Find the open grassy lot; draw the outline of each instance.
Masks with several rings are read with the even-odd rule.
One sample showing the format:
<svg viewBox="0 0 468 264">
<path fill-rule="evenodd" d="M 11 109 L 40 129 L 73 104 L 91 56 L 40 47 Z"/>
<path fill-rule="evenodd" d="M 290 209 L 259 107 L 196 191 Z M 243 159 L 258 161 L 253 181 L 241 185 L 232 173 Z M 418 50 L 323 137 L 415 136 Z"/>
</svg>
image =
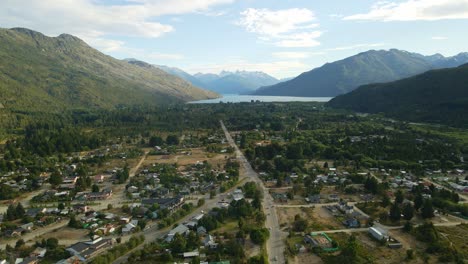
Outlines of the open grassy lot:
<svg viewBox="0 0 468 264">
<path fill-rule="evenodd" d="M 465 258 L 465 260 L 468 260 L 468 245 L 467 241 L 468 235 L 468 224 L 463 224 L 458 226 L 450 227 L 438 227 L 436 228 L 440 233 L 442 237 L 450 242 L 450 244 L 460 252 L 464 252 Z"/>
<path fill-rule="evenodd" d="M 231 154 L 221 154 L 211 153 L 207 152 L 204 148 L 193 148 L 191 149 L 187 149 L 183 151 L 174 154 L 164 155 L 149 155 L 143 165 L 144 166 L 150 165 L 156 163 L 171 164 L 176 163 L 181 167 L 179 167 L 182 171 L 186 165 L 191 165 L 195 164 L 198 162 L 202 162 L 206 160 L 210 162 L 214 169 L 221 168 L 224 164 L 226 160 L 226 157 L 230 157 Z"/>
</svg>

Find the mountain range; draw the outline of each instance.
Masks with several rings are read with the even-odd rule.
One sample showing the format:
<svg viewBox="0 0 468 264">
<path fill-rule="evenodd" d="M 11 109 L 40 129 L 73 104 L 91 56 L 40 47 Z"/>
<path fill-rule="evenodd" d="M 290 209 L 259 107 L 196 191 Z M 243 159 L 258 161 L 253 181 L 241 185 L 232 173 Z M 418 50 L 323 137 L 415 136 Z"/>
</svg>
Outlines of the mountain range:
<svg viewBox="0 0 468 264">
<path fill-rule="evenodd" d="M 49 37 L 35 31 L 23 28 L 0 29 L 0 102 L 6 109 L 27 109 L 54 110 L 72 108 L 104 108 L 108 109 L 121 106 L 140 105 L 149 105 L 170 102 L 177 102 L 218 97 L 215 93 L 198 88 L 182 79 L 169 74 L 155 67 L 143 67 L 125 62 L 106 55 L 92 48 L 79 38 L 67 34 L 63 34 L 57 37 Z"/>
<path fill-rule="evenodd" d="M 327 97 L 332 97 L 349 92 L 362 85 L 373 83 L 380 83 L 394 81 L 416 75 L 432 69 L 436 69 L 452 67 L 456 67 L 468 62 L 468 53 L 461 53 L 452 57 L 445 57 L 439 54 L 428 56 L 395 49 L 389 50 L 373 50 L 365 52 L 334 62 L 325 64 L 323 66 L 304 73 L 291 80 L 279 83 L 275 85 L 263 87 L 257 90 L 252 94 L 259 95 L 292 96 Z"/>
<path fill-rule="evenodd" d="M 164 71 L 167 73 L 181 78 L 195 86 L 221 94 L 247 94 L 251 93 L 260 87 L 265 86 L 272 85 L 280 82 L 281 81 L 265 73 L 257 71 L 223 71 L 219 74 L 207 73 L 199 73 L 192 75 L 179 68 L 162 65 L 151 65 Z M 137 65 L 145 65 L 150 67 L 150 64 L 133 58 L 129 58 L 124 60 L 125 61 Z"/>
<path fill-rule="evenodd" d="M 250 93 L 254 91 L 258 88 L 264 86 L 272 85 L 278 83 L 279 80 L 265 73 L 257 71 L 239 71 L 231 72 L 227 71 L 223 71 L 219 74 L 206 74 L 198 73 L 193 76 L 203 83 L 201 87 L 202 87 L 221 94 L 243 94 Z"/>
<path fill-rule="evenodd" d="M 281 81 L 263 72 L 243 71 L 237 71 L 233 72 L 227 71 L 223 71 L 219 74 L 207 73 L 199 73 L 192 75 L 178 68 L 159 65 L 155 66 L 168 73 L 179 77 L 189 82 L 193 85 L 199 87 L 221 94 L 247 94 L 251 93 L 260 87 L 265 86 L 272 85 Z"/>
<path fill-rule="evenodd" d="M 333 99 L 327 103 L 328 107 L 347 109 L 360 112 L 373 113 L 383 113 L 390 116 L 412 121 L 421 121 L 447 124 L 455 126 L 468 126 L 468 64 L 453 68 L 432 70 L 419 75 L 393 82 L 380 84 L 371 84 L 362 86 L 347 94 L 341 95 Z"/>
</svg>

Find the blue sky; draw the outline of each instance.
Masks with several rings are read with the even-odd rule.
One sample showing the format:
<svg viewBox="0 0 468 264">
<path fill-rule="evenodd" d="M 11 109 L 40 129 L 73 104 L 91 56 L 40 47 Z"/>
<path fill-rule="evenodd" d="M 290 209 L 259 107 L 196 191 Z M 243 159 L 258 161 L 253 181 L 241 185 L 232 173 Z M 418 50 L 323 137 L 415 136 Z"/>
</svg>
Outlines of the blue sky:
<svg viewBox="0 0 468 264">
<path fill-rule="evenodd" d="M 468 0 L 402 0 L 398 1 L 342 0 L 315 1 L 309 0 L 96 0 L 1 0 L 0 5 L 0 28 L 27 27 L 54 36 L 65 33 L 76 35 L 103 52 L 120 59 L 131 57 L 152 63 L 178 67 L 191 73 L 202 72 L 219 72 L 223 70 L 238 70 L 263 71 L 279 78 L 294 76 L 329 62 L 341 59 L 369 49 L 384 49 L 397 48 L 428 55 L 438 53 L 448 56 L 467 51 Z"/>
</svg>

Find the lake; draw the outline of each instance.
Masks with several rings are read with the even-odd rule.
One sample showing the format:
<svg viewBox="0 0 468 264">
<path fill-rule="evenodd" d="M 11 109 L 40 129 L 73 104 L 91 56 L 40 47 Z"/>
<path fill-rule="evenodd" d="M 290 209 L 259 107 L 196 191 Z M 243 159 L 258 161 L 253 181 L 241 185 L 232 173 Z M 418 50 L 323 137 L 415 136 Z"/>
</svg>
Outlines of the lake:
<svg viewBox="0 0 468 264">
<path fill-rule="evenodd" d="M 244 95 L 222 95 L 222 97 L 214 99 L 203 100 L 188 102 L 194 104 L 201 104 L 220 103 L 220 102 L 227 103 L 231 103 L 250 102 L 253 100 L 263 102 L 327 102 L 333 98 L 331 97 L 302 97 L 280 96 L 266 96 Z"/>
</svg>

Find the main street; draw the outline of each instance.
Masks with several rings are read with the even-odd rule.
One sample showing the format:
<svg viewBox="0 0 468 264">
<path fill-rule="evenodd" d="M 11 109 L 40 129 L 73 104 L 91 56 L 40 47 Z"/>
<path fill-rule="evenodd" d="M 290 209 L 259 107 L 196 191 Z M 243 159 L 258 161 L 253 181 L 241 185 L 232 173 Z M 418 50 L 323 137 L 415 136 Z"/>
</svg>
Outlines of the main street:
<svg viewBox="0 0 468 264">
<path fill-rule="evenodd" d="M 206 196 L 204 205 L 196 209 L 191 213 L 176 222 L 177 223 L 181 223 L 185 222 L 189 220 L 195 216 L 201 213 L 201 211 L 208 212 L 214 208 L 219 207 L 219 203 L 225 199 L 225 193 L 230 192 L 235 189 L 244 184 L 244 180 L 250 179 L 252 173 L 244 167 L 240 172 L 239 181 L 235 186 L 223 193 L 218 194 L 214 197 L 212 199 L 208 199 L 208 195 Z M 114 261 L 114 264 L 120 264 L 127 263 L 128 258 L 131 253 L 144 247 L 144 245 L 149 244 L 160 238 L 163 238 L 169 232 L 173 225 L 169 227 L 162 229 L 158 229 L 157 224 L 151 223 L 148 228 L 143 231 L 143 235 L 145 236 L 145 241 L 140 245 L 123 256 Z M 226 137 L 229 142 L 229 138 L 233 142 L 228 132 L 225 131 Z M 240 154 L 236 153 L 238 160 Z M 224 128 L 225 129 L 224 125 L 222 125 Z"/>
<path fill-rule="evenodd" d="M 285 263 L 284 249 L 285 251 L 284 242 L 284 238 L 288 235 L 281 231 L 272 196 L 269 194 L 268 190 L 264 185 L 258 174 L 254 171 L 250 164 L 238 147 L 232 138 L 229 132 L 222 121 L 220 121 L 221 126 L 225 134 L 227 140 L 231 147 L 235 149 L 236 156 L 244 170 L 244 174 L 248 179 L 257 183 L 263 191 L 263 210 L 266 216 L 265 226 L 270 230 L 270 236 L 266 243 L 266 247 L 270 262 Z"/>
</svg>

